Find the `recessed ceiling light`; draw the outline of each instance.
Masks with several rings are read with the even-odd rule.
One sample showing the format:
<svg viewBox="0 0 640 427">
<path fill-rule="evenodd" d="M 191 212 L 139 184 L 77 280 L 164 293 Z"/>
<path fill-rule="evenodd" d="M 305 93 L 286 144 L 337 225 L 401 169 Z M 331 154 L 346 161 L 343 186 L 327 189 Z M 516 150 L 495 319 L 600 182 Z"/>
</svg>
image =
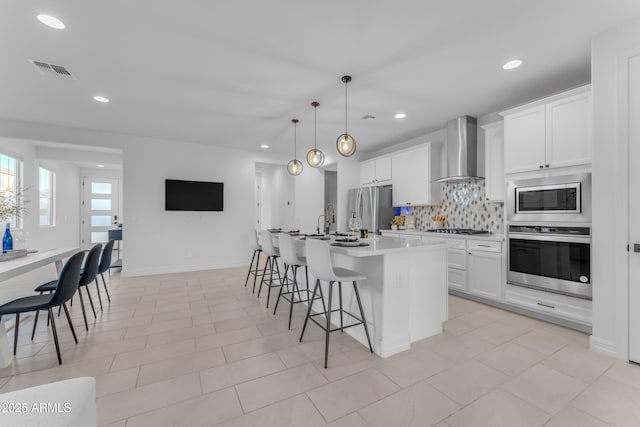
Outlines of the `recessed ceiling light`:
<svg viewBox="0 0 640 427">
<path fill-rule="evenodd" d="M 102 164 L 98 164 L 97 167 L 99 168 L 103 168 L 106 166 Z"/>
<path fill-rule="evenodd" d="M 269 147 L 269 145 L 265 144 L 260 145 L 260 148 L 263 149 L 268 149 Z"/>
<path fill-rule="evenodd" d="M 97 95 L 98 96 L 94 96 L 93 99 L 98 102 L 105 103 L 109 103 L 110 101 L 109 99 L 103 96 Z"/>
<path fill-rule="evenodd" d="M 38 16 L 37 14 L 37 19 L 42 23 L 47 26 L 56 29 L 63 29 L 65 28 L 65 24 L 57 18 L 56 17 L 44 14 L 39 14 Z"/>
<path fill-rule="evenodd" d="M 397 113 L 394 117 L 397 119 L 401 119 L 406 117 L 406 114 L 404 113 Z"/>
<path fill-rule="evenodd" d="M 514 59 L 505 63 L 502 67 L 505 70 L 511 70 L 517 68 L 522 65 L 523 61 L 519 59 Z"/>
</svg>

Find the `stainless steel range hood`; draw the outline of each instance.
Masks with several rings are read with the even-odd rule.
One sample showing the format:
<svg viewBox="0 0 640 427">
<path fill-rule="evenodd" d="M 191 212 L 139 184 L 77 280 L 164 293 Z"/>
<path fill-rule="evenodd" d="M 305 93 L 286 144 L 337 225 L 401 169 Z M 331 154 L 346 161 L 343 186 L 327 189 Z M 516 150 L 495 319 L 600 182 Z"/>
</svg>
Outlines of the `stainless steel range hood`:
<svg viewBox="0 0 640 427">
<path fill-rule="evenodd" d="M 447 176 L 435 181 L 437 182 L 458 182 L 485 178 L 477 176 L 477 122 L 476 118 L 468 116 L 463 116 L 447 122 L 447 142 L 445 147 L 447 164 Z"/>
</svg>

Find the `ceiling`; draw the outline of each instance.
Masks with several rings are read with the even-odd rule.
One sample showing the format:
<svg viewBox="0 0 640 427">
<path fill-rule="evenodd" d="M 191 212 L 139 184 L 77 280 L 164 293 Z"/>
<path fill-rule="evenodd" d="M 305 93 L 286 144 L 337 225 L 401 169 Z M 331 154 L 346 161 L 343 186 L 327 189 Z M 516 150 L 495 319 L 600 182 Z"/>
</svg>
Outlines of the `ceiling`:
<svg viewBox="0 0 640 427">
<path fill-rule="evenodd" d="M 257 150 L 260 144 L 269 144 L 274 152 L 290 152 L 293 148 L 293 117 L 298 118 L 298 158 L 313 145 L 314 133 L 312 101 L 317 100 L 318 146 L 328 152 L 335 152 L 335 138 L 344 131 L 345 86 L 339 79 L 346 73 L 354 77 L 348 88 L 349 132 L 358 140 L 358 150 L 371 152 L 443 127 L 447 120 L 463 114 L 480 116 L 590 81 L 590 40 L 600 32 L 640 15 L 639 0 L 347 0 L 302 1 L 298 0 L 181 1 L 127 0 L 64 2 L 23 0 L 3 3 L 0 18 L 0 117 L 13 119 Z M 29 58 L 66 66 L 78 80 L 64 80 L 38 73 Z M 66 23 L 66 30 L 53 30 L 35 20 L 38 13 L 52 14 Z M 500 69 L 505 60 L 522 57 L 524 66 L 509 72 Z M 99 104 L 91 99 L 98 94 L 111 98 L 110 104 Z M 393 119 L 396 112 L 406 112 L 406 119 Z M 374 120 L 361 120 L 366 113 L 378 117 Z"/>
</svg>

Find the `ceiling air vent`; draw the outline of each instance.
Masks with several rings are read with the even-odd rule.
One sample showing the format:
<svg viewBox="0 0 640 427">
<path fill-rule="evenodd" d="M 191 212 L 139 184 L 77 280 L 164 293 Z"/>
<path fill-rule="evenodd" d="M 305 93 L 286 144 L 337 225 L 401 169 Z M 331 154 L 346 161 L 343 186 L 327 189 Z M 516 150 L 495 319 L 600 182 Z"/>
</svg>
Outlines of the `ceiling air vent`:
<svg viewBox="0 0 640 427">
<path fill-rule="evenodd" d="M 29 61 L 38 69 L 41 74 L 53 76 L 65 79 L 76 80 L 76 78 L 66 67 L 59 65 L 52 64 L 41 61 L 33 60 Z"/>
</svg>

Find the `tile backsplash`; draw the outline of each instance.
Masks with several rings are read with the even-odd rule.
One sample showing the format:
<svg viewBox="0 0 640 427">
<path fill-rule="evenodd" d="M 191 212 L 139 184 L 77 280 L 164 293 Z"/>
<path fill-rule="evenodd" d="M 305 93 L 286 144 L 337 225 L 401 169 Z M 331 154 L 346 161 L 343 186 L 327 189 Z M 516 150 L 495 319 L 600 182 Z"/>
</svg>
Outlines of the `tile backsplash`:
<svg viewBox="0 0 640 427">
<path fill-rule="evenodd" d="M 468 228 L 482 230 L 487 230 L 494 233 L 503 233 L 504 207 L 502 203 L 487 202 L 485 195 L 485 180 L 472 180 L 467 182 L 455 183 L 442 183 L 442 189 L 443 201 L 441 206 L 424 206 L 410 208 L 411 213 L 415 216 L 416 230 L 425 231 L 432 228 L 431 221 L 431 216 L 442 215 L 446 217 L 445 228 Z"/>
</svg>

